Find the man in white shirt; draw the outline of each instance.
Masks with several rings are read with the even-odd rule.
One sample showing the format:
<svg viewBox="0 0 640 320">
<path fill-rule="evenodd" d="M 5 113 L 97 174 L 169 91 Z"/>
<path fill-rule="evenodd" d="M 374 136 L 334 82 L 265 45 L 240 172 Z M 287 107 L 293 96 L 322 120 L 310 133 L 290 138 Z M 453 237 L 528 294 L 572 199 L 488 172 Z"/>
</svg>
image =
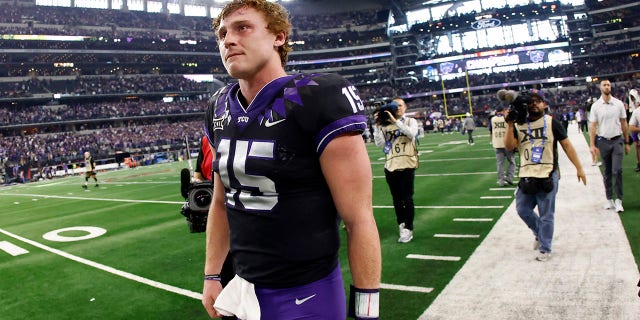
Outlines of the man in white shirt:
<svg viewBox="0 0 640 320">
<path fill-rule="evenodd" d="M 622 204 L 623 190 L 622 176 L 623 146 L 625 154 L 628 154 L 630 150 L 629 142 L 630 142 L 626 117 L 626 112 L 623 102 L 611 95 L 611 82 L 607 79 L 602 79 L 600 85 L 601 97 L 593 103 L 589 117 L 590 151 L 594 156 L 599 149 L 604 168 L 603 177 L 607 202 L 604 209 L 615 209 L 617 213 L 624 211 Z M 617 198 L 614 200 L 613 195 L 614 187 Z M 614 178 L 615 184 L 612 183 Z"/>
</svg>

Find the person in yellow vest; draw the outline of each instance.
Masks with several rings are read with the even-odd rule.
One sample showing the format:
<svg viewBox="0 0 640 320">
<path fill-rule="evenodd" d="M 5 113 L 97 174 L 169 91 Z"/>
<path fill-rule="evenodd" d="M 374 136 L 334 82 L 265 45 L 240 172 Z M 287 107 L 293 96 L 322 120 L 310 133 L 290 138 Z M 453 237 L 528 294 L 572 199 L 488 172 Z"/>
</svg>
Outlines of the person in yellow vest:
<svg viewBox="0 0 640 320">
<path fill-rule="evenodd" d="M 83 186 L 81 186 L 85 189 L 87 189 L 88 183 L 89 178 L 93 178 L 95 182 L 95 187 L 99 187 L 98 180 L 96 174 L 96 165 L 95 161 L 88 150 L 84 152 L 85 166 L 86 171 L 85 172 L 85 182 Z"/>
<path fill-rule="evenodd" d="M 399 228 L 399 237 L 398 242 L 407 243 L 413 239 L 413 226 L 415 211 L 413 199 L 415 171 L 418 166 L 417 136 L 419 129 L 418 123 L 415 119 L 405 116 L 406 104 L 402 98 L 394 98 L 390 103 L 382 107 L 379 112 L 374 114 L 375 124 L 374 138 L 376 146 L 383 148 L 386 157 L 384 173 L 392 196 L 397 221 Z"/>
<path fill-rule="evenodd" d="M 539 251 L 535 259 L 539 261 L 547 261 L 551 256 L 554 225 L 555 201 L 558 189 L 559 174 L 557 145 L 560 144 L 569 159 L 577 169 L 577 179 L 586 185 L 586 177 L 575 149 L 568 138 L 567 133 L 560 121 L 546 114 L 547 103 L 542 92 L 534 89 L 530 94 L 532 100 L 527 104 L 528 116 L 525 123 L 514 123 L 506 111 L 507 127 L 505 138 L 505 147 L 510 150 L 517 148 L 520 155 L 519 183 L 515 193 L 516 203 L 516 211 L 521 218 L 532 231 L 535 237 L 534 250 Z M 533 211 L 537 205 L 538 212 Z"/>
<path fill-rule="evenodd" d="M 490 139 L 495 151 L 496 156 L 497 172 L 498 179 L 497 184 L 502 187 L 506 184 L 513 185 L 513 178 L 515 174 L 515 156 L 513 150 L 509 150 L 505 148 L 504 138 L 507 130 L 507 125 L 504 116 L 504 107 L 498 107 L 494 116 L 492 117 L 488 128 L 490 132 Z M 508 165 L 505 173 L 505 163 Z"/>
</svg>

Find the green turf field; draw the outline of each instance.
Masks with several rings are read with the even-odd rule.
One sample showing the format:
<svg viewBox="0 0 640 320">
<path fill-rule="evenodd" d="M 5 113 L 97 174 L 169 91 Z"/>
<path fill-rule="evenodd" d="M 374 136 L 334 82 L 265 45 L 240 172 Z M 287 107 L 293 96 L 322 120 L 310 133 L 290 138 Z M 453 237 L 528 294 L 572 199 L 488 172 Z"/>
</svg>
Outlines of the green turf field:
<svg viewBox="0 0 640 320">
<path fill-rule="evenodd" d="M 0 187 L 0 292 L 2 296 L 0 319 L 207 319 L 206 313 L 200 303 L 204 254 L 204 233 L 192 234 L 179 210 L 184 200 L 180 194 L 180 170 L 188 166 L 185 161 L 116 171 L 99 173 L 100 188 L 81 189 L 85 177 L 76 176 L 29 184 Z M 429 305 L 474 251 L 512 201 L 514 187 L 497 187 L 494 155 L 486 129 L 480 128 L 475 133 L 476 143 L 472 147 L 466 143 L 466 137 L 459 134 L 429 134 L 420 141 L 420 168 L 416 171 L 415 194 L 416 213 L 414 240 L 406 245 L 397 243 L 398 229 L 383 171 L 383 153 L 373 145 L 369 145 L 374 177 L 374 210 L 382 242 L 383 264 L 381 299 L 381 319 L 416 319 Z M 638 262 L 640 242 L 638 211 L 640 200 L 633 199 L 639 188 L 640 174 L 634 173 L 635 161 L 633 155 L 625 157 L 625 210 L 622 217 Z M 344 248 L 340 254 L 346 285 L 351 282 Z M 445 260 L 423 259 L 429 256 L 440 257 Z M 464 238 L 451 238 L 462 234 Z"/>
</svg>

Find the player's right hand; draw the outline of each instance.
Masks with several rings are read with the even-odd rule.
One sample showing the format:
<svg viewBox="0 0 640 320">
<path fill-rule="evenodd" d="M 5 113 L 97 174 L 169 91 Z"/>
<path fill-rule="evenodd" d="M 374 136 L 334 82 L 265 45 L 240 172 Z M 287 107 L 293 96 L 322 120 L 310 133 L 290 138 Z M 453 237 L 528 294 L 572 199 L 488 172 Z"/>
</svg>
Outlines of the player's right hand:
<svg viewBox="0 0 640 320">
<path fill-rule="evenodd" d="M 215 301 L 222 290 L 222 286 L 220 281 L 204 280 L 203 290 L 202 303 L 205 309 L 211 318 L 221 318 L 222 316 L 214 307 Z"/>
</svg>

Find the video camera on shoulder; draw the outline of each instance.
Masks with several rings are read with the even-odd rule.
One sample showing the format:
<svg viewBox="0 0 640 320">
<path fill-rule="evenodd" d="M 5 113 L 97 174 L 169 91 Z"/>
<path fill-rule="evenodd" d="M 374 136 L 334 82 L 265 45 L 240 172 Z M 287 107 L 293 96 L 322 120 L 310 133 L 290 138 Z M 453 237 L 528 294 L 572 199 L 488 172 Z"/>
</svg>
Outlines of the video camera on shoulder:
<svg viewBox="0 0 640 320">
<path fill-rule="evenodd" d="M 185 168 L 181 170 L 181 194 L 186 200 L 181 209 L 181 214 L 185 216 L 191 233 L 197 233 L 206 231 L 207 218 L 209 209 L 213 198 L 213 184 L 211 180 L 194 183 L 191 182 L 191 175 L 189 169 Z"/>
<path fill-rule="evenodd" d="M 385 126 L 389 125 L 393 123 L 388 113 L 384 111 L 388 111 L 394 116 L 395 116 L 398 110 L 398 103 L 395 101 L 391 101 L 391 102 L 387 104 L 380 107 L 376 112 L 377 113 L 376 124 L 380 125 Z"/>
<path fill-rule="evenodd" d="M 519 91 L 502 89 L 497 92 L 498 99 L 502 101 L 507 101 L 510 105 L 509 112 L 505 118 L 505 120 L 510 122 L 512 121 L 516 123 L 521 124 L 525 123 L 527 118 L 528 112 L 528 106 L 533 102 L 532 93 L 529 91 Z"/>
</svg>

